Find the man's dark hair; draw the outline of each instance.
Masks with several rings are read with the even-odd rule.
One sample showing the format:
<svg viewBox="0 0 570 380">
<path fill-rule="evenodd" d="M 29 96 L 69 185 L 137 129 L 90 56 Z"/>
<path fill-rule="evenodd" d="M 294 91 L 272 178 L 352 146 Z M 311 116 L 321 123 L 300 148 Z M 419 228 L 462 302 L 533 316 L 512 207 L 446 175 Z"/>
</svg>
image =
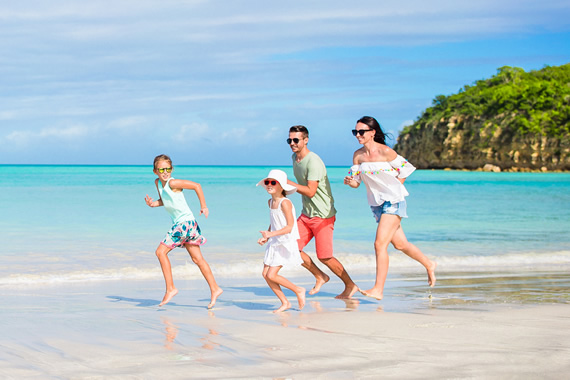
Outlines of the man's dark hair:
<svg viewBox="0 0 570 380">
<path fill-rule="evenodd" d="M 299 132 L 303 134 L 303 138 L 307 138 L 309 137 L 309 133 L 307 128 L 305 126 L 301 125 L 294 125 L 296 126 L 292 126 L 289 131 L 291 134 L 291 132 L 296 133 L 294 132 Z"/>
</svg>

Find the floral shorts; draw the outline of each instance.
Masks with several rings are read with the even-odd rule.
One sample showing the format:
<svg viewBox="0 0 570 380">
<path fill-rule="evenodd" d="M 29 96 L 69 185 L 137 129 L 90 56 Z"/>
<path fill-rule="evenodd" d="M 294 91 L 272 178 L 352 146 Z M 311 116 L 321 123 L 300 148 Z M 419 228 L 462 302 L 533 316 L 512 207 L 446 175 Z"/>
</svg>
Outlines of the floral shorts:
<svg viewBox="0 0 570 380">
<path fill-rule="evenodd" d="M 206 242 L 206 238 L 201 235 L 201 231 L 195 219 L 190 221 L 185 221 L 174 224 L 161 243 L 162 244 L 172 249 L 177 247 L 181 247 L 186 244 L 197 245 L 202 245 Z"/>
</svg>

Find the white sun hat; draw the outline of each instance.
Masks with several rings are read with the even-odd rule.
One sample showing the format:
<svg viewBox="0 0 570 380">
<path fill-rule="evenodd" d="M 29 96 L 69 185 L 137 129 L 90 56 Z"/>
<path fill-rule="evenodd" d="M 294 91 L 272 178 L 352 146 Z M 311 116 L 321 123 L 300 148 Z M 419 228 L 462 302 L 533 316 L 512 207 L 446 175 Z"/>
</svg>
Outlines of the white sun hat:
<svg viewBox="0 0 570 380">
<path fill-rule="evenodd" d="M 265 179 L 275 179 L 281 186 L 285 190 L 286 194 L 291 194 L 297 191 L 297 188 L 291 185 L 287 184 L 287 175 L 284 171 L 280 170 L 275 170 L 275 169 L 270 171 L 267 177 L 258 182 L 256 186 L 261 186 L 266 187 L 264 183 Z"/>
</svg>

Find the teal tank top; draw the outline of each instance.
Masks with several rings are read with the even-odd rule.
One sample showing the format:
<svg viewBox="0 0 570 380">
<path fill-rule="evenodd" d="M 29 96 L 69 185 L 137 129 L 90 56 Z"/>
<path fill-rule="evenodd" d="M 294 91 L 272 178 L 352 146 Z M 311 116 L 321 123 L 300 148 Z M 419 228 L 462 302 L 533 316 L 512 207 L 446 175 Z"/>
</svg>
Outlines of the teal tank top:
<svg viewBox="0 0 570 380">
<path fill-rule="evenodd" d="M 178 192 L 174 192 L 170 187 L 169 183 L 173 178 L 171 177 L 165 184 L 163 189 L 159 182 L 158 190 L 165 209 L 171 217 L 174 224 L 187 221 L 191 221 L 195 219 L 193 214 L 188 205 L 182 191 Z"/>
</svg>

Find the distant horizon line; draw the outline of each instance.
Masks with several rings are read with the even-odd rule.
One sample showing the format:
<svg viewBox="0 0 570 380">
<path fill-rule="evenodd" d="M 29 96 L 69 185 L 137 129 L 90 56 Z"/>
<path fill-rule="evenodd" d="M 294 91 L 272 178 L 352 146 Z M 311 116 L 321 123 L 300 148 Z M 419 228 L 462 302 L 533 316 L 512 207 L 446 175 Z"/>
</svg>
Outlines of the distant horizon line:
<svg viewBox="0 0 570 380">
<path fill-rule="evenodd" d="M 129 166 L 132 167 L 139 167 L 154 166 L 151 164 L 0 164 L 0 167 L 11 166 L 75 166 L 90 167 L 88 166 L 123 167 Z M 293 165 L 282 164 L 270 165 L 237 164 L 176 164 L 177 167 L 183 166 L 188 167 L 288 167 Z M 327 167 L 349 167 L 346 165 L 327 165 Z"/>
</svg>

